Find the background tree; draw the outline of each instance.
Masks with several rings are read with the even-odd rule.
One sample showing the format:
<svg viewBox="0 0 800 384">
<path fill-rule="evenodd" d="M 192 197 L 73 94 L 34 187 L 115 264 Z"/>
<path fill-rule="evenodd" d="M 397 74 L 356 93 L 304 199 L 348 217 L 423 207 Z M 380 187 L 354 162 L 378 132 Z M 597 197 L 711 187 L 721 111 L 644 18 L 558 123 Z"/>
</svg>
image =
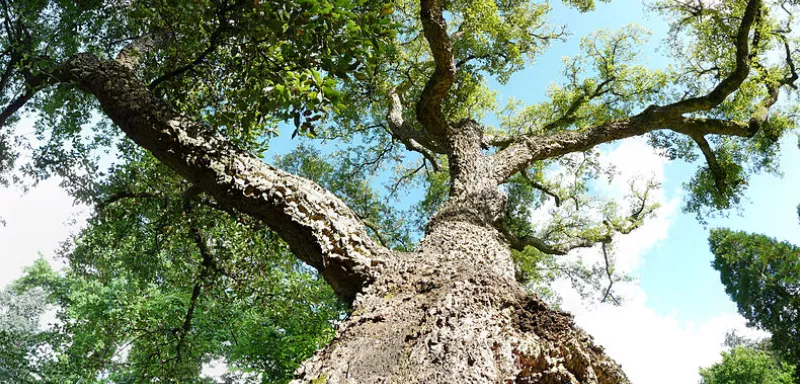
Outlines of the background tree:
<svg viewBox="0 0 800 384">
<path fill-rule="evenodd" d="M 752 348 L 741 346 L 733 347 L 730 351 L 722 352 L 722 362 L 715 364 L 708 368 L 701 369 L 700 374 L 702 378 L 701 384 L 742 384 L 746 383 L 759 384 L 789 384 L 794 382 L 792 377 L 794 366 L 781 362 L 766 352 Z"/>
<path fill-rule="evenodd" d="M 46 292 L 40 288 L 21 292 L 11 289 L 0 290 L 0 343 L 0 382 L 15 382 L 23 384 L 36 382 L 38 372 L 31 368 L 43 359 L 41 355 L 42 351 L 37 348 L 40 344 L 39 320 L 46 308 L 47 303 Z"/>
<path fill-rule="evenodd" d="M 711 231 L 709 241 L 715 257 L 712 265 L 719 272 L 726 291 L 737 304 L 740 314 L 746 318 L 751 325 L 772 332 L 771 345 L 788 362 L 795 363 L 800 361 L 800 281 L 800 248 L 763 235 L 732 231 L 725 229 L 716 229 Z M 800 371 L 795 371 L 795 381 L 800 383 Z"/>
<path fill-rule="evenodd" d="M 659 2 L 652 7 L 672 20 L 671 46 L 676 65 L 668 70 L 650 70 L 639 64 L 645 34 L 634 25 L 615 32 L 601 30 L 581 40 L 582 55 L 565 60 L 564 81 L 548 91 L 549 100 L 539 104 L 497 106 L 487 80 L 505 81 L 565 34 L 562 27 L 548 25 L 548 4 L 522 0 L 406 1 L 386 2 L 309 0 L 111 1 L 1 0 L 3 26 L 1 33 L 0 128 L 15 122 L 26 109 L 37 113 L 35 143 L 4 130 L 0 139 L 0 165 L 6 184 L 26 175 L 39 179 L 58 173 L 71 193 L 99 208 L 90 228 L 76 239 L 69 272 L 98 286 L 99 292 L 65 304 L 82 312 L 76 319 L 93 319 L 96 302 L 129 311 L 98 328 L 128 334 L 74 333 L 92 336 L 86 343 L 65 343 L 105 357 L 136 331 L 146 335 L 130 349 L 131 372 L 108 380 L 196 377 L 202 360 L 212 355 L 208 345 L 225 341 L 214 321 L 239 312 L 275 287 L 308 277 L 296 264 L 273 262 L 286 249 L 315 270 L 352 312 L 340 322 L 335 339 L 298 369 L 296 382 L 452 382 L 627 383 L 624 372 L 565 313 L 552 309 L 518 284 L 548 268 L 586 282 L 599 275 L 607 281 L 598 299 L 615 301 L 614 289 L 613 237 L 636 230 L 656 209 L 648 197 L 657 184 L 633 181 L 626 201 L 603 201 L 591 196 L 592 181 L 611 172 L 599 165 L 597 145 L 644 134 L 669 157 L 692 160 L 701 154 L 705 161 L 689 184 L 686 209 L 701 216 L 736 207 L 753 171 L 776 171 L 774 156 L 780 136 L 794 124 L 793 115 L 775 103 L 799 79 L 794 66 L 793 4 L 779 1 Z M 281 121 L 294 125 L 293 136 L 340 141 L 339 164 L 315 162 L 315 151 L 301 150 L 287 163 L 267 163 L 260 157 Z M 410 229 L 395 223 L 397 193 L 416 182 L 425 190 Z M 556 257 L 597 245 L 601 254 L 597 263 L 567 269 Z M 384 193 L 374 193 L 371 182 L 358 177 L 383 169 L 393 170 L 391 185 Z M 99 174 L 98 155 L 113 147 L 121 158 L 107 173 Z M 530 209 L 552 200 L 551 219 L 531 224 Z M 320 302 L 295 304 L 290 296 L 286 311 L 316 311 Z M 307 326 L 304 335 L 316 334 L 305 347 L 325 339 L 325 327 Z M 109 373 L 107 358 L 99 358 L 88 372 Z M 592 0 L 567 1 L 582 12 L 594 9 Z M 289 363 L 302 354 L 256 360 Z M 18 164 L 26 145 L 31 145 L 31 160 Z M 211 299 L 232 295 L 218 309 Z M 258 315 L 280 320 L 281 310 Z M 250 339 L 259 341 L 258 328 L 250 327 Z M 299 298 L 326 294 L 303 291 Z M 273 377 L 285 377 L 286 364 Z"/>
</svg>

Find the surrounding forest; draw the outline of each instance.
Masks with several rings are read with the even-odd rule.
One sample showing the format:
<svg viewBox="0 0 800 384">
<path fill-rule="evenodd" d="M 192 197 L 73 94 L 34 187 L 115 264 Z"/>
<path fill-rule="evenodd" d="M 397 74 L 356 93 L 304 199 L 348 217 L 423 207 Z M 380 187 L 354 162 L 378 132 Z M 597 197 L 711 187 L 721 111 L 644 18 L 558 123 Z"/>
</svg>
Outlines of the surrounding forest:
<svg viewBox="0 0 800 384">
<path fill-rule="evenodd" d="M 779 173 L 776 154 L 796 123 L 798 37 L 794 31 L 794 0 L 658 0 L 648 3 L 649 11 L 668 21 L 668 68 L 648 68 L 643 50 L 648 34 L 636 25 L 582 36 L 579 55 L 566 57 L 542 103 L 501 102 L 490 84 L 502 84 L 569 35 L 569 25 L 552 17 L 550 3 L 527 0 L 0 0 L 0 187 L 26 187 L 55 176 L 76 201 L 94 208 L 87 224 L 58 253 L 68 266 L 58 271 L 41 258 L 0 294 L 0 383 L 214 383 L 200 372 L 206 363 L 225 361 L 229 383 L 630 383 L 621 366 L 559 307 L 552 283 L 566 279 L 588 300 L 619 304 L 618 286 L 630 278 L 615 268 L 615 241 L 639 229 L 658 212 L 652 196 L 661 185 L 648 179 L 629 180 L 629 195 L 613 201 L 598 197 L 593 184 L 615 174 L 601 163 L 599 146 L 641 136 L 663 157 L 696 165 L 696 173 L 685 181 L 684 210 L 702 222 L 737 211 L 754 173 Z M 762 235 L 714 229 L 709 241 L 723 285 L 751 325 L 771 332 L 769 340 L 749 340 L 731 333 L 720 363 L 701 369 L 702 383 L 800 383 L 800 248 Z M 298 143 L 291 152 L 273 159 L 264 155 L 282 134 Z M 594 0 L 564 0 L 564 5 L 585 13 L 594 11 Z M 568 257 L 579 248 L 597 253 L 591 260 Z M 57 320 L 45 330 L 39 324 L 49 310 Z M 32 120 L 34 133 L 16 131 L 21 121 Z M 548 217 L 532 220 L 531 211 L 547 206 Z"/>
</svg>

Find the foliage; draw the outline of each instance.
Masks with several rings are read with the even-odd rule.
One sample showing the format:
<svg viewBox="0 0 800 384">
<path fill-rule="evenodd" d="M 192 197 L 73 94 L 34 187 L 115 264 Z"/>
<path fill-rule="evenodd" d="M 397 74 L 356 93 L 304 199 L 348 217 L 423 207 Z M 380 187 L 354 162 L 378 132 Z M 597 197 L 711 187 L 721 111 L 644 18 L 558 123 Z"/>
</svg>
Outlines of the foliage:
<svg viewBox="0 0 800 384">
<path fill-rule="evenodd" d="M 51 382 L 101 382 L 156 381 L 207 382 L 199 375 L 203 363 L 221 359 L 228 364 L 231 376 L 242 375 L 267 383 L 287 381 L 298 364 L 331 339 L 334 322 L 342 318 L 345 309 L 327 285 L 305 266 L 301 265 L 274 234 L 246 218 L 218 211 L 210 200 L 200 196 L 190 197 L 185 192 L 186 184 L 153 158 L 138 150 L 127 154 L 127 163 L 115 167 L 108 181 L 98 186 L 100 202 L 97 214 L 90 219 L 90 225 L 74 239 L 75 248 L 64 250 L 71 267 L 62 274 L 54 273 L 41 259 L 13 286 L 18 290 L 45 289 L 58 309 L 58 325 L 44 342 L 52 348 L 55 357 L 34 367 L 45 380 Z"/>
<path fill-rule="evenodd" d="M 714 229 L 709 239 L 715 258 L 712 265 L 719 272 L 726 291 L 737 305 L 740 313 L 753 325 L 771 332 L 773 349 L 777 351 L 788 361 L 800 361 L 800 329 L 798 329 L 800 308 L 800 248 L 785 242 L 781 242 L 763 235 L 732 231 L 725 229 Z"/>
<path fill-rule="evenodd" d="M 777 360 L 767 352 L 743 346 L 739 346 L 722 353 L 722 362 L 714 364 L 710 367 L 701 369 L 700 374 L 702 378 L 701 384 L 793 384 L 792 374 L 795 366 Z"/>
<path fill-rule="evenodd" d="M 347 310 L 313 272 L 293 259 L 286 245 L 259 222 L 218 203 L 119 134 L 92 96 L 76 91 L 74 84 L 53 83 L 59 64 L 84 51 L 103 59 L 121 58 L 140 62 L 135 69 L 142 82 L 181 116 L 199 122 L 240 149 L 261 157 L 282 128 L 303 144 L 274 162 L 277 167 L 313 180 L 345 201 L 378 241 L 393 250 L 412 251 L 427 222 L 451 194 L 451 156 L 429 141 L 420 149 L 394 130 L 386 112 L 398 101 L 405 130 L 423 139 L 427 130 L 418 119 L 416 106 L 438 67 L 419 15 L 424 11 L 416 0 L 143 0 L 125 1 L 1 0 L 4 22 L 0 35 L 0 184 L 59 175 L 78 201 L 94 204 L 96 211 L 86 227 L 62 253 L 70 267 L 60 275 L 40 261 L 1 300 L 36 317 L 39 288 L 58 309 L 59 325 L 51 332 L 37 333 L 26 327 L 11 351 L 16 367 L 31 356 L 33 346 L 50 345 L 55 358 L 33 364 L 38 375 L 54 382 L 151 380 L 201 383 L 200 366 L 213 359 L 225 359 L 235 373 L 270 382 L 284 382 L 300 361 L 331 338 L 333 325 Z M 795 77 L 792 3 L 778 1 L 759 2 L 756 24 L 744 39 L 753 46 L 744 59 L 738 57 L 739 30 L 749 2 L 740 0 L 706 2 L 658 1 L 650 7 L 672 22 L 667 46 L 673 65 L 658 69 L 646 68 L 642 48 L 650 33 L 633 24 L 616 31 L 600 30 L 581 38 L 579 54 L 567 58 L 542 99 L 528 106 L 517 100 L 502 104 L 490 84 L 505 84 L 554 44 L 569 37 L 567 27 L 550 23 L 551 4 L 526 0 L 455 0 L 443 2 L 455 76 L 439 111 L 448 122 L 472 119 L 484 123 L 487 156 L 503 151 L 509 143 L 492 144 L 492 138 L 576 137 L 609 124 L 636 120 L 638 114 L 712 93 L 746 61 L 746 77 L 716 105 L 679 114 L 705 123 L 718 118 L 762 127 L 751 135 L 698 134 L 664 130 L 672 121 L 658 121 L 658 130 L 647 133 L 649 143 L 673 160 L 706 161 L 686 184 L 686 210 L 701 219 L 739 207 L 752 174 L 759 172 L 777 173 L 778 139 L 795 125 L 795 110 L 767 103 L 776 83 Z M 628 196 L 597 197 L 598 181 L 615 177 L 615 171 L 601 164 L 598 147 L 588 147 L 528 164 L 501 184 L 508 197 L 504 218 L 495 225 L 510 239 L 524 239 L 513 247 L 519 281 L 555 301 L 550 282 L 567 278 L 586 295 L 617 302 L 612 287 L 627 279 L 614 266 L 614 239 L 640 228 L 658 209 L 652 194 L 660 186 L 648 179 L 631 180 Z M 715 230 L 711 243 L 725 284 L 751 322 L 774 332 L 778 345 L 797 360 L 797 276 L 797 248 L 762 238 Z M 35 112 L 34 139 L 2 129 L 19 122 L 25 112 Z M 595 8 L 593 0 L 565 0 L 564 4 L 585 13 Z M 736 349 L 727 358 L 763 362 L 760 356 Z M 574 257 L 577 248 L 592 248 L 597 258 Z M 101 164 L 109 152 L 119 158 L 107 169 Z M 338 142 L 335 150 L 320 149 L 328 140 Z M 155 49 L 136 49 L 139 42 L 149 42 Z"/>
<path fill-rule="evenodd" d="M 36 377 L 31 369 L 31 361 L 41 360 L 40 356 L 43 351 L 38 348 L 42 338 L 38 333 L 40 319 L 47 306 L 47 294 L 43 289 L 39 288 L 22 291 L 10 288 L 0 291 L 0 382 L 11 382 L 23 384 L 36 382 Z"/>
</svg>

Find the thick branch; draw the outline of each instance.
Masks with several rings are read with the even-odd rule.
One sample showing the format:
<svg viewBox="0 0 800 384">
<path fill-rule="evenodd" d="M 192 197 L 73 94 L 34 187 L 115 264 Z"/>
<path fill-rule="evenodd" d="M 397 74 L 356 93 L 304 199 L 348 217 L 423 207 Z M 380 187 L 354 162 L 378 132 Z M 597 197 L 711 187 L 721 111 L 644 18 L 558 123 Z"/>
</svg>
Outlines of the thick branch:
<svg viewBox="0 0 800 384">
<path fill-rule="evenodd" d="M 558 244 L 550 244 L 539 238 L 532 236 L 528 236 L 513 240 L 511 245 L 514 250 L 523 251 L 526 246 L 531 246 L 543 253 L 553 255 L 565 255 L 574 249 L 583 248 L 590 248 L 599 243 L 611 242 L 612 235 L 610 234 L 598 239 L 587 239 L 581 238 Z"/>
<path fill-rule="evenodd" d="M 633 117 L 615 120 L 579 131 L 566 131 L 544 136 L 523 137 L 500 152 L 492 156 L 495 167 L 495 176 L 499 183 L 523 169 L 533 162 L 576 152 L 585 151 L 598 145 L 616 140 L 638 136 L 660 129 L 668 129 L 689 135 L 704 135 L 711 134 L 750 137 L 756 132 L 750 123 L 712 119 L 706 119 L 677 117 L 666 114 L 658 107 L 652 107 Z"/>
<path fill-rule="evenodd" d="M 584 151 L 597 145 L 620 139 L 637 136 L 660 129 L 669 129 L 692 136 L 714 134 L 750 137 L 759 129 L 761 124 L 766 121 L 768 110 L 777 100 L 779 86 L 769 88 L 769 96 L 760 103 L 749 122 L 742 122 L 711 119 L 690 118 L 682 116 L 688 113 L 711 110 L 723 102 L 725 98 L 737 90 L 747 77 L 749 70 L 749 54 L 750 50 L 748 38 L 754 24 L 761 4 L 761 0 L 749 0 L 736 35 L 736 68 L 710 92 L 704 96 L 687 99 L 665 106 L 652 106 L 637 115 L 604 123 L 576 131 L 569 131 L 537 136 L 523 136 L 508 140 L 497 141 L 506 148 L 493 156 L 495 167 L 495 177 L 500 182 L 530 165 L 532 162 L 573 152 Z"/>
<path fill-rule="evenodd" d="M 0 129 L 4 126 L 10 117 L 17 113 L 17 112 L 41 90 L 52 82 L 51 78 L 43 76 L 32 76 L 28 75 L 26 78 L 26 83 L 24 84 L 25 92 L 14 99 L 0 111 Z"/>
<path fill-rule="evenodd" d="M 390 92 L 389 99 L 389 107 L 387 115 L 387 120 L 389 128 L 389 133 L 395 138 L 404 144 L 407 150 L 418 152 L 428 160 L 436 172 L 440 171 L 440 166 L 436 158 L 435 152 L 431 148 L 438 150 L 441 154 L 443 149 L 436 145 L 435 141 L 426 134 L 412 129 L 404 120 L 402 116 L 402 103 L 399 95 L 395 92 Z"/>
<path fill-rule="evenodd" d="M 452 46 L 448 35 L 446 22 L 443 16 L 442 0 L 422 0 L 420 14 L 424 34 L 429 44 L 435 64 L 435 69 L 422 92 L 416 108 L 417 119 L 427 131 L 441 143 L 445 142 L 446 133 L 448 124 L 442 112 L 442 102 L 455 81 L 456 67 L 454 60 Z"/>
<path fill-rule="evenodd" d="M 148 53 L 162 44 L 167 40 L 169 36 L 165 30 L 160 30 L 158 31 L 141 36 L 133 40 L 119 52 L 116 59 L 118 63 L 131 70 L 135 70 L 138 66 L 143 55 Z"/>
<path fill-rule="evenodd" d="M 716 188 L 720 194 L 725 194 L 726 188 L 725 189 L 726 179 L 724 170 L 719 166 L 714 153 L 707 140 L 702 136 L 692 136 L 693 140 L 697 143 L 705 158 L 713 177 Z"/>
<path fill-rule="evenodd" d="M 62 81 L 75 83 L 80 89 L 96 96 L 102 109 L 134 142 L 150 151 L 160 160 L 220 203 L 264 222 L 287 242 L 295 255 L 320 271 L 338 294 L 346 299 L 353 299 L 356 293 L 375 277 L 374 265 L 380 264 L 385 249 L 374 243 L 364 231 L 362 223 L 342 201 L 310 180 L 289 174 L 264 163 L 261 159 L 239 149 L 204 125 L 182 117 L 153 95 L 146 85 L 139 81 L 127 66 L 114 61 L 101 61 L 90 54 L 79 54 L 63 64 L 59 76 Z"/>
<path fill-rule="evenodd" d="M 735 43 L 736 51 L 735 56 L 736 64 L 734 70 L 711 91 L 707 95 L 686 99 L 673 104 L 668 107 L 679 113 L 683 114 L 712 109 L 722 103 L 727 97 L 738 89 L 748 76 L 750 68 L 750 50 L 749 35 L 752 28 L 755 23 L 762 4 L 760 0 L 749 0 L 745 9 L 741 22 L 737 31 Z"/>
</svg>

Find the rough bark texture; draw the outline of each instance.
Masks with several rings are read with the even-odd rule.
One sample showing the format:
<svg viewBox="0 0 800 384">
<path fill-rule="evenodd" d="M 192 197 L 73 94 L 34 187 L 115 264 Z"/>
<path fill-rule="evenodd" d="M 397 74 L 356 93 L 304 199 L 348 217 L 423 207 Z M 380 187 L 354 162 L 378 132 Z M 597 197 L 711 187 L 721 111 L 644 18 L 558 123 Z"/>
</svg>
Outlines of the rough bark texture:
<svg viewBox="0 0 800 384">
<path fill-rule="evenodd" d="M 514 279 L 514 267 L 508 242 L 495 227 L 504 212 L 506 197 L 492 178 L 490 158 L 481 153 L 480 144 L 483 139 L 479 125 L 471 121 L 464 121 L 455 127 L 460 134 L 450 136 L 451 191 L 449 200 L 432 219 L 416 253 L 394 255 L 393 261 L 375 282 L 366 288 L 353 303 L 354 313 L 340 327 L 335 342 L 303 365 L 294 384 L 307 383 L 586 383 L 616 384 L 628 382 L 621 369 L 594 344 L 589 336 L 575 326 L 570 315 L 551 309 L 537 298 L 525 293 Z"/>
<path fill-rule="evenodd" d="M 147 87 L 137 79 L 125 62 L 102 61 L 90 54 L 81 54 L 66 62 L 58 75 L 62 80 L 76 83 L 79 88 L 96 96 L 102 109 L 133 141 L 152 152 L 156 157 L 224 205 L 240 211 L 263 221 L 286 241 L 295 255 L 320 271 L 336 292 L 346 300 L 351 300 L 360 289 L 375 278 L 375 271 L 379 270 L 385 250 L 373 242 L 354 213 L 338 198 L 309 180 L 275 169 L 258 158 L 239 149 L 207 127 L 182 117 L 153 95 Z"/>
<path fill-rule="evenodd" d="M 336 341 L 302 366 L 297 383 L 627 383 L 622 371 L 572 321 L 571 316 L 551 309 L 534 297 L 527 295 L 514 280 L 514 268 L 507 240 L 494 226 L 502 216 L 506 198 L 490 175 L 493 165 L 489 157 L 481 153 L 482 131 L 478 124 L 467 120 L 454 127 L 460 134 L 449 136 L 448 147 L 452 174 L 451 198 L 432 219 L 417 253 L 392 253 L 375 244 L 364 232 L 362 224 L 344 203 L 309 180 L 287 174 L 238 149 L 204 126 L 175 114 L 164 102 L 153 96 L 124 63 L 100 60 L 88 54 L 80 55 L 65 63 L 59 76 L 97 97 L 104 112 L 131 138 L 221 203 L 264 221 L 287 241 L 295 255 L 318 269 L 338 293 L 353 304 L 354 313 L 340 327 Z"/>
<path fill-rule="evenodd" d="M 696 112 L 711 112 L 743 84 L 750 72 L 750 34 L 757 22 L 762 0 L 748 0 L 734 40 L 735 66 L 710 92 L 662 106 L 654 105 L 637 114 L 587 127 L 568 128 L 583 100 L 567 109 L 565 115 L 544 127 L 530 127 L 536 134 L 484 137 L 484 127 L 470 119 L 454 124 L 441 109 L 457 79 L 457 67 L 447 25 L 444 0 L 421 0 L 419 16 L 433 63 L 427 81 L 415 104 L 416 125 L 405 121 L 403 94 L 389 92 L 386 130 L 410 150 L 421 153 L 436 171 L 447 170 L 451 179 L 449 198 L 431 219 L 416 253 L 395 253 L 371 241 L 358 217 L 339 199 L 311 181 L 271 167 L 257 157 L 239 149 L 211 128 L 178 114 L 135 76 L 141 54 L 158 48 L 168 37 L 160 30 L 141 37 L 120 52 L 116 60 L 100 60 L 90 54 L 78 54 L 47 76 L 26 78 L 27 91 L 0 111 L 0 126 L 32 97 L 36 91 L 55 82 L 68 82 L 95 96 L 104 112 L 133 140 L 228 209 L 237 210 L 262 221 L 283 238 L 297 257 L 317 269 L 341 297 L 352 303 L 354 313 L 339 326 L 337 339 L 300 368 L 296 383 L 567 383 L 608 384 L 629 383 L 621 369 L 574 324 L 570 315 L 551 309 L 535 297 L 525 293 L 514 279 L 514 265 L 510 248 L 531 245 L 546 253 L 563 254 L 573 247 L 591 246 L 588 241 L 554 246 L 532 239 L 511 239 L 503 223 L 507 198 L 499 186 L 510 177 L 529 168 L 534 162 L 592 148 L 600 144 L 666 128 L 696 139 L 713 171 L 716 161 L 705 135 L 752 136 L 765 123 L 783 85 L 793 86 L 798 77 L 787 40 L 783 39 L 791 75 L 767 84 L 768 93 L 747 122 L 700 117 Z M 221 25 L 194 63 L 163 75 L 151 84 L 150 89 L 169 77 L 183 74 L 215 48 L 223 30 Z M 22 57 L 13 56 L 7 67 L 13 68 Z M 596 88 L 597 94 L 610 78 Z M 490 156 L 483 150 L 496 149 Z"/>
<path fill-rule="evenodd" d="M 591 337 L 576 327 L 570 315 L 550 309 L 536 297 L 526 294 L 508 273 L 486 261 L 509 259 L 508 247 L 478 226 L 443 225 L 426 237 L 421 252 L 398 255 L 390 273 L 384 274 L 355 301 L 353 315 L 340 326 L 335 341 L 302 366 L 293 384 L 312 383 L 588 383 L 616 384 L 628 382 L 620 368 L 593 343 Z"/>
</svg>

